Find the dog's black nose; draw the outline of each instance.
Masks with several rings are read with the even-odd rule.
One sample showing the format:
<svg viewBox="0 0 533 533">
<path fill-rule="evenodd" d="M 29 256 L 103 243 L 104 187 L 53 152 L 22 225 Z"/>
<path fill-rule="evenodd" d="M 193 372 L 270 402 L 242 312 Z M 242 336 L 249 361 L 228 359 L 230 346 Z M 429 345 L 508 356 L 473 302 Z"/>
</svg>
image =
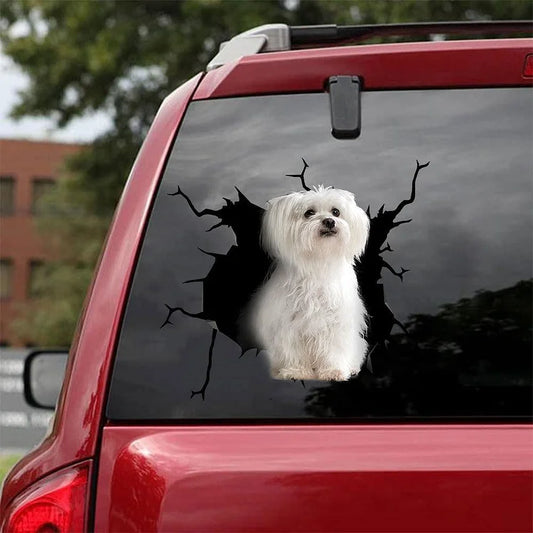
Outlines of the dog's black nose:
<svg viewBox="0 0 533 533">
<path fill-rule="evenodd" d="M 333 229 L 335 226 L 335 222 L 334 220 L 330 218 L 327 218 L 323 220 L 322 223 L 325 227 L 329 229 Z"/>
</svg>

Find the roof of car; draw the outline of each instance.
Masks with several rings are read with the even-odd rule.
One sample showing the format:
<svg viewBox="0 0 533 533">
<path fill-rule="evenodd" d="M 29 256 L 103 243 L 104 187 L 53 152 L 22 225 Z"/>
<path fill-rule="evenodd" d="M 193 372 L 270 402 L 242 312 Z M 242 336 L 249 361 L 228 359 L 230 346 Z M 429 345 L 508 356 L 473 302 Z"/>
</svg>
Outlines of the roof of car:
<svg viewBox="0 0 533 533">
<path fill-rule="evenodd" d="M 332 75 L 356 75 L 362 79 L 364 90 L 452 88 L 531 86 L 533 78 L 525 74 L 526 58 L 531 57 L 532 39 L 522 38 L 460 41 L 440 41 L 380 44 L 274 52 L 241 57 L 205 74 L 192 99 L 197 100 L 235 96 L 323 91 L 325 82 Z"/>
<path fill-rule="evenodd" d="M 290 26 L 280 23 L 263 25 L 246 31 L 221 44 L 219 52 L 210 62 L 207 66 L 208 71 L 218 68 L 241 57 L 267 52 L 273 52 L 320 46 L 330 46 L 339 44 L 360 42 L 366 39 L 379 36 L 424 35 L 429 37 L 453 34 L 467 35 L 484 34 L 499 34 L 520 33 L 528 35 L 532 35 L 533 25 L 532 21 L 519 21 L 470 21 L 448 22 L 426 22 L 372 25 L 356 25 L 340 26 L 334 25 Z"/>
</svg>

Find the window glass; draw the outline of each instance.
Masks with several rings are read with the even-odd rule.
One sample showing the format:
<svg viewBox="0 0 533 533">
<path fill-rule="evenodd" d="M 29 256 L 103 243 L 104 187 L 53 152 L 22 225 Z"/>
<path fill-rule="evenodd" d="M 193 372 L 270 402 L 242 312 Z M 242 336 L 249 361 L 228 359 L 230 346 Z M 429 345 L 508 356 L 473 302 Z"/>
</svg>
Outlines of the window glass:
<svg viewBox="0 0 533 533">
<path fill-rule="evenodd" d="M 43 294 L 42 288 L 43 278 L 45 275 L 45 265 L 43 261 L 39 260 L 32 260 L 29 265 L 30 269 L 29 270 L 28 293 L 28 297 L 32 298 L 36 298 L 42 296 Z"/>
<path fill-rule="evenodd" d="M 531 412 L 531 158 L 532 130 L 530 89 L 493 89 L 374 92 L 362 94 L 362 133 L 358 140 L 336 140 L 331 135 L 329 100 L 326 94 L 282 95 L 192 102 L 167 165 L 153 209 L 132 286 L 119 341 L 108 406 L 108 416 L 113 419 L 237 419 L 467 417 L 525 416 Z M 320 184 L 353 193 L 357 205 L 370 214 L 370 238 L 365 252 L 356 266 L 359 292 L 368 314 L 368 354 L 359 375 L 348 380 L 320 379 L 274 379 L 269 352 L 256 350 L 259 343 L 249 319 L 250 309 L 259 299 L 267 272 L 280 272 L 258 243 L 265 205 L 273 199 Z M 294 303 L 296 296 L 281 292 L 268 303 L 280 326 L 270 341 L 283 341 L 291 333 L 283 321 L 307 311 L 306 332 L 328 330 L 319 320 L 329 305 L 299 308 L 291 315 L 280 302 Z M 285 219 L 274 234 L 306 239 L 299 225 L 302 217 Z M 320 283 L 337 283 L 341 275 L 331 266 L 323 266 Z M 358 310 L 343 298 L 354 293 L 349 280 L 340 298 L 350 311 L 339 315 L 339 321 Z M 297 294 L 308 297 L 308 284 Z"/>
<path fill-rule="evenodd" d="M 15 182 L 13 177 L 9 176 L 0 176 L 0 216 L 6 216 L 13 215 L 15 210 L 14 203 L 14 198 Z"/>
<path fill-rule="evenodd" d="M 12 285 L 13 265 L 12 260 L 8 259 L 0 259 L 0 299 L 9 298 L 12 294 Z"/>
<path fill-rule="evenodd" d="M 31 209 L 32 213 L 37 214 L 42 213 L 44 208 L 43 203 L 43 198 L 53 189 L 55 185 L 55 181 L 53 179 L 45 177 L 41 177 L 33 179 L 32 184 L 32 202 Z"/>
</svg>

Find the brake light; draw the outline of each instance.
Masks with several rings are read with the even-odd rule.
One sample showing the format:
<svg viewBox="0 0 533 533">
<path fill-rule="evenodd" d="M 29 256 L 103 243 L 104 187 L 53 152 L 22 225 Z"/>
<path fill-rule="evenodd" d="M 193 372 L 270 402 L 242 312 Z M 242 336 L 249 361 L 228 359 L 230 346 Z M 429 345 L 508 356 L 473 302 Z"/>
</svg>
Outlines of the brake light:
<svg viewBox="0 0 533 533">
<path fill-rule="evenodd" d="M 533 77 L 533 54 L 530 54 L 526 56 L 523 72 L 524 77 Z"/>
<path fill-rule="evenodd" d="M 14 500 L 7 510 L 3 531 L 10 533 L 56 533 L 81 532 L 86 530 L 86 513 L 88 493 L 89 463 L 84 463 L 52 475 L 38 482 L 28 490 Z"/>
</svg>

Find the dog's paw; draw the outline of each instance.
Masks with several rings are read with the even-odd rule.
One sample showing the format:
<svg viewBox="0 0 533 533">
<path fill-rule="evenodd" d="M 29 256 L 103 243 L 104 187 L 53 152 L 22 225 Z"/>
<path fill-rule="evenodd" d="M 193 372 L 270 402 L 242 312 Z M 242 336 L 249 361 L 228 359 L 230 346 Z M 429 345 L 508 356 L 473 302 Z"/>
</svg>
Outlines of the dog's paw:
<svg viewBox="0 0 533 533">
<path fill-rule="evenodd" d="M 328 369 L 318 369 L 316 372 L 316 379 L 326 381 L 345 381 L 349 380 L 352 375 L 351 373 L 338 369 L 326 368 Z"/>
<path fill-rule="evenodd" d="M 299 368 L 285 368 L 279 370 L 273 374 L 274 379 L 293 380 L 304 380 L 315 379 L 314 373 L 311 369 Z"/>
</svg>

